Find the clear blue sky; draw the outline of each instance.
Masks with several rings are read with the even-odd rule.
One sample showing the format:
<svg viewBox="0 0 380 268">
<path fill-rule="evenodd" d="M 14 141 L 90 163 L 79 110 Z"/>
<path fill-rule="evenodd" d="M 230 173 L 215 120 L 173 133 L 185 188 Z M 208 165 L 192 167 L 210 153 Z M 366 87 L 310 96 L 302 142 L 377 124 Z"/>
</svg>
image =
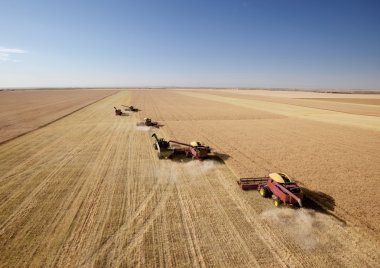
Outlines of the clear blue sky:
<svg viewBox="0 0 380 268">
<path fill-rule="evenodd" d="M 101 1 L 37 0 L 2 0 L 0 4 L 0 87 L 124 86 L 193 86 L 260 87 L 337 88 L 353 88 L 380 89 L 380 0 L 358 0 L 264 0 L 260 1 L 248 0 L 170 0 Z"/>
</svg>

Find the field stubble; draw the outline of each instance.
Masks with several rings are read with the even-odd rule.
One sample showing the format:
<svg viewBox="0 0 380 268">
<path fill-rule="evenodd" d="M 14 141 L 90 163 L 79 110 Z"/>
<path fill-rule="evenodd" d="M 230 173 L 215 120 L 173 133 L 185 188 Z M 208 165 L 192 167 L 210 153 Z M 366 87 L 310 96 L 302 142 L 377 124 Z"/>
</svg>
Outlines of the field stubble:
<svg viewBox="0 0 380 268">
<path fill-rule="evenodd" d="M 43 126 L 54 121 L 98 100 L 113 94 L 118 91 L 112 90 L 22 90 L 18 91 L 0 91 L 0 143 L 19 136 Z"/>
<path fill-rule="evenodd" d="M 378 239 L 365 229 L 346 224 L 327 214 L 317 212 L 311 209 L 293 210 L 282 209 L 274 210 L 270 201 L 262 199 L 257 193 L 241 191 L 237 185 L 235 175 L 264 175 L 273 169 L 289 172 L 309 186 L 309 173 L 305 174 L 307 162 L 297 167 L 298 152 L 301 158 L 307 154 L 296 150 L 288 158 L 280 143 L 301 140 L 301 144 L 310 139 L 311 133 L 298 137 L 298 131 L 285 127 L 290 123 L 307 128 L 311 126 L 298 120 L 292 121 L 285 117 L 251 109 L 231 106 L 184 96 L 170 91 L 124 91 L 100 101 L 48 126 L 1 145 L 0 150 L 0 223 L 0 266 L 155 266 L 226 266 L 250 267 L 254 266 L 277 267 L 376 266 L 379 262 Z M 174 162 L 157 159 L 150 136 L 154 132 L 163 137 L 187 141 L 198 139 L 208 143 L 220 153 L 225 163 L 209 160 L 202 162 Z M 122 117 L 113 116 L 113 107 L 129 103 L 139 108 L 142 112 Z M 135 125 L 138 119 L 147 116 L 165 125 L 159 129 L 137 129 Z M 344 140 L 336 145 L 337 156 L 341 156 L 348 145 Z M 332 135 L 327 133 L 312 145 L 319 146 Z M 289 138 L 285 139 L 274 130 L 281 125 Z M 347 163 L 341 162 L 335 177 Z M 376 157 L 369 150 L 368 161 Z M 343 131 L 349 141 L 352 136 Z M 319 177 L 314 176 L 317 188 Z M 338 200 L 337 206 L 345 207 Z M 198 103 L 197 110 L 191 109 Z M 235 121 L 235 116 L 243 119 Z"/>
</svg>

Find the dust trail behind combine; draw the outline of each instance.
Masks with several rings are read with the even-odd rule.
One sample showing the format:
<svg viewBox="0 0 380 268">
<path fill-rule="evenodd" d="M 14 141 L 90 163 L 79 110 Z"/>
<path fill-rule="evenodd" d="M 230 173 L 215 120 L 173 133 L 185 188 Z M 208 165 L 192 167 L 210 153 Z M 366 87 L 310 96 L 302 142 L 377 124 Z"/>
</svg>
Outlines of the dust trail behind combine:
<svg viewBox="0 0 380 268">
<path fill-rule="evenodd" d="M 274 225 L 278 225 L 286 232 L 302 247 L 306 249 L 314 249 L 318 246 L 319 242 L 317 231 L 321 232 L 320 228 L 323 224 L 326 219 L 323 215 L 315 212 L 316 211 L 303 209 L 295 210 L 285 208 L 281 209 L 274 208 L 276 209 L 267 210 L 261 213 L 261 218 L 268 221 L 269 223 Z"/>
<path fill-rule="evenodd" d="M 152 130 L 152 127 L 146 126 L 135 126 L 135 130 L 144 132 L 148 132 Z"/>
</svg>

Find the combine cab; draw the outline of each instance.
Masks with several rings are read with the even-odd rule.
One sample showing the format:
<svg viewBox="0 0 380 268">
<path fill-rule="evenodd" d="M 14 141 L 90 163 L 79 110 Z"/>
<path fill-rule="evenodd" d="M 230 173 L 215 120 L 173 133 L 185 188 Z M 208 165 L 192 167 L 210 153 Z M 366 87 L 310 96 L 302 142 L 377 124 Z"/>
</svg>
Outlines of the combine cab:
<svg viewBox="0 0 380 268">
<path fill-rule="evenodd" d="M 139 122 L 135 124 L 138 126 L 145 126 L 154 127 L 158 128 L 159 127 L 158 122 L 154 122 L 149 118 L 144 118 L 142 122 Z"/>
<path fill-rule="evenodd" d="M 158 152 L 158 156 L 160 159 L 167 158 L 171 158 L 175 155 L 179 155 L 181 154 L 187 156 L 185 157 L 190 157 L 195 158 L 202 161 L 203 159 L 207 158 L 211 151 L 210 147 L 203 145 L 199 142 L 192 142 L 189 144 L 179 142 L 171 140 L 167 141 L 163 139 L 158 139 L 156 134 L 151 135 L 157 140 L 153 145 Z M 171 144 L 177 144 L 182 146 L 180 147 L 171 147 Z"/>
<path fill-rule="evenodd" d="M 297 206 L 302 207 L 303 192 L 300 188 L 290 177 L 283 173 L 270 173 L 268 177 L 246 178 L 242 178 L 237 182 L 243 190 L 249 190 L 254 189 L 258 190 L 262 197 L 271 197 L 274 201 L 275 206 L 278 206 L 282 204 L 292 206 Z"/>
</svg>

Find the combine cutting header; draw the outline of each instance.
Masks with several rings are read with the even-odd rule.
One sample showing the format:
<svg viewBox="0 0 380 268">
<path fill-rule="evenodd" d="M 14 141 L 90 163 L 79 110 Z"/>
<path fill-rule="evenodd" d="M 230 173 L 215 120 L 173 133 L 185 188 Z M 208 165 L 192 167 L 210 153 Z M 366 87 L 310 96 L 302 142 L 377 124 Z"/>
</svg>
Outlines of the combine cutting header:
<svg viewBox="0 0 380 268">
<path fill-rule="evenodd" d="M 274 201 L 274 205 L 278 206 L 282 204 L 292 206 L 297 205 L 300 207 L 302 207 L 303 194 L 300 188 L 290 177 L 283 173 L 272 173 L 265 177 L 247 178 L 242 178 L 237 182 L 243 190 L 249 190 L 254 189 L 258 190 L 262 197 L 269 197 L 271 196 Z"/>
<path fill-rule="evenodd" d="M 211 152 L 211 148 L 200 143 L 201 142 L 194 141 L 189 144 L 184 143 L 172 140 L 167 141 L 163 138 L 159 139 L 156 134 L 151 135 L 157 140 L 153 145 L 154 149 L 158 151 L 158 156 L 160 159 L 165 158 L 170 158 L 177 154 L 183 154 L 187 157 L 192 157 L 202 161 L 204 159 L 208 157 Z M 172 144 L 177 144 L 183 146 L 179 148 L 174 148 L 169 145 Z"/>
</svg>

